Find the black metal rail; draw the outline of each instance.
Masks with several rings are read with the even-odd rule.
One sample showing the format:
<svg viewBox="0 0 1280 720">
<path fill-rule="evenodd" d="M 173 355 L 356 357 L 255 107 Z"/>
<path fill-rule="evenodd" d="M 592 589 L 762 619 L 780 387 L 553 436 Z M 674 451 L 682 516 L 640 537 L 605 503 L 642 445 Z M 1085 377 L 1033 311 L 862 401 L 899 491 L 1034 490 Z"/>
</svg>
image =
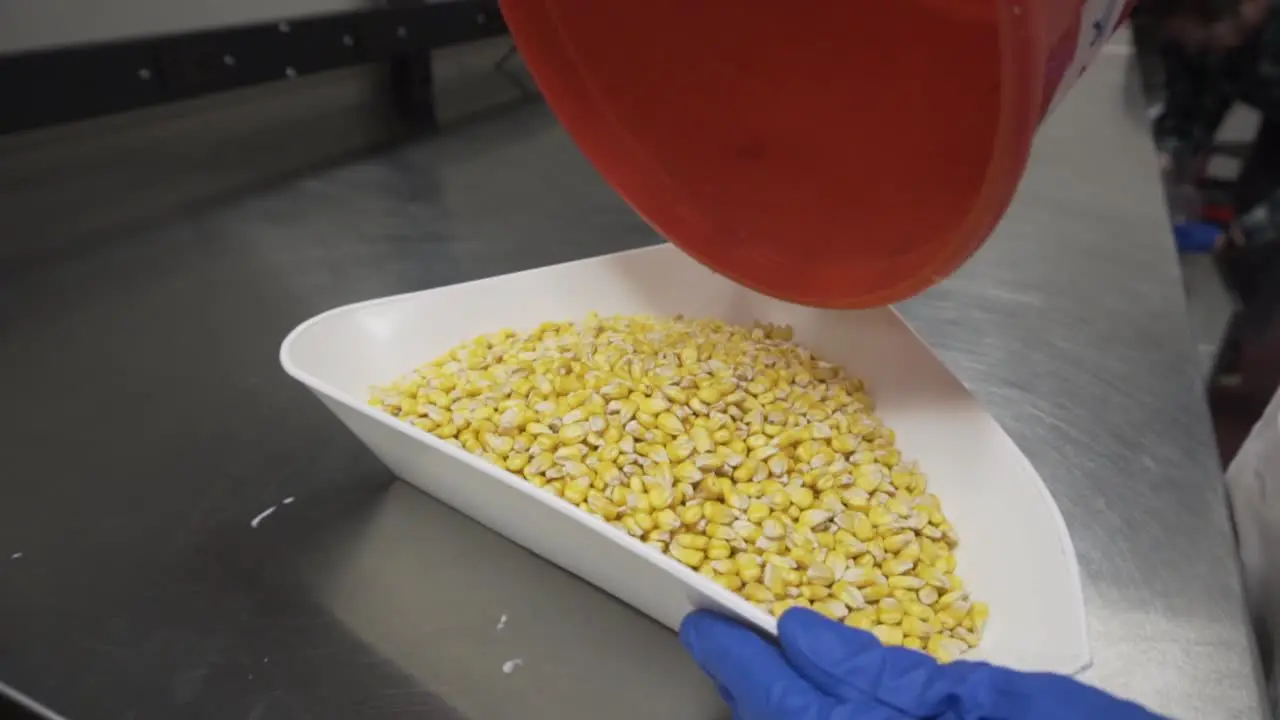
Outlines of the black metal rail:
<svg viewBox="0 0 1280 720">
<path fill-rule="evenodd" d="M 435 121 L 431 87 L 430 50 L 507 33 L 495 0 L 456 0 L 413 7 L 394 7 L 155 37 L 0 56 L 0 134 L 90 118 L 359 64 L 390 63 L 392 99 L 398 109 L 413 122 L 430 127 Z"/>
</svg>

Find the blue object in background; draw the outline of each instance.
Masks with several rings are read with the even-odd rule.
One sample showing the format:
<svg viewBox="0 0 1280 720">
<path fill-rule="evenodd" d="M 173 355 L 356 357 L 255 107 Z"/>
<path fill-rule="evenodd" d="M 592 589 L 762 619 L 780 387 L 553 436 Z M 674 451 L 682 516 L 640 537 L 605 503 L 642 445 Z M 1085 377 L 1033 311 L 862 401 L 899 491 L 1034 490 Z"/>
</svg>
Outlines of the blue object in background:
<svg viewBox="0 0 1280 720">
<path fill-rule="evenodd" d="M 1178 252 L 1185 254 L 1199 254 L 1210 253 L 1214 251 L 1223 232 L 1221 228 L 1210 223 L 1194 222 L 1182 222 L 1174 225 L 1174 235 Z"/>
<path fill-rule="evenodd" d="M 961 661 L 942 665 L 923 653 L 903 648 L 885 647 L 871 634 L 839 624 L 807 609 L 790 609 L 779 618 L 777 646 L 746 627 L 712 612 L 696 611 L 685 618 L 680 631 L 681 641 L 700 667 L 716 682 L 722 696 L 732 708 L 734 720 L 1133 720 L 1154 720 L 1159 717 L 1138 705 L 1114 697 L 1064 676 L 1042 673 L 1022 673 L 981 663 Z"/>
</svg>

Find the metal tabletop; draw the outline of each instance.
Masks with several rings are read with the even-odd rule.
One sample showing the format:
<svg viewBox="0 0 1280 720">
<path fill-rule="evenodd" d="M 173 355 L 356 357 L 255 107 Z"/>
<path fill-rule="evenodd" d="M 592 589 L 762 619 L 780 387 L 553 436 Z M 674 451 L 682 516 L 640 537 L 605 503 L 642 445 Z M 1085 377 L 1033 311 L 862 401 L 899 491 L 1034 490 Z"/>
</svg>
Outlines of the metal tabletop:
<svg viewBox="0 0 1280 720">
<path fill-rule="evenodd" d="M 70 718 L 672 718 L 727 718 L 714 690 L 683 654 L 673 633 L 393 478 L 325 409 L 277 368 L 277 343 L 300 320 L 339 304 L 644 245 L 656 238 L 598 179 L 542 107 L 533 105 L 185 219 L 3 270 L 0 288 L 0 683 Z M 1095 663 L 1087 680 L 1182 718 L 1257 718 L 1260 698 L 1222 486 L 1151 149 L 1122 56 L 1104 55 L 1043 129 L 1017 201 L 989 244 L 957 275 L 900 310 L 1007 429 L 1045 478 L 1065 515 L 1081 558 Z"/>
</svg>

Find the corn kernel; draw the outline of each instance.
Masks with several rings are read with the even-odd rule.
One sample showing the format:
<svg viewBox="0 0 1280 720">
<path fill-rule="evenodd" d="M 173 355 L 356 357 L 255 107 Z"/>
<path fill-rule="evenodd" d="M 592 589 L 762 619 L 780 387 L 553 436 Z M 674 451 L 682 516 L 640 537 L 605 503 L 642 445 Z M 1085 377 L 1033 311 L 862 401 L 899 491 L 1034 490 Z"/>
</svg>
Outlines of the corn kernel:
<svg viewBox="0 0 1280 720">
<path fill-rule="evenodd" d="M 833 620 L 841 620 L 849 615 L 849 608 L 842 602 L 834 598 L 827 598 L 818 600 L 812 603 L 813 610 Z"/>
<path fill-rule="evenodd" d="M 873 627 L 871 631 L 884 646 L 900 646 L 903 644 L 905 637 L 903 630 L 898 627 L 881 624 Z"/>
<path fill-rule="evenodd" d="M 707 548 L 710 539 L 705 536 L 689 533 L 682 533 L 674 536 L 673 543 L 678 546 L 691 549 L 703 550 Z"/>
<path fill-rule="evenodd" d="M 791 343 L 791 329 L 762 323 L 747 329 L 716 321 L 642 316 L 604 318 L 592 313 L 581 323 L 547 322 L 528 332 L 505 330 L 476 337 L 372 395 L 370 404 L 487 460 L 665 553 L 775 615 L 791 607 L 811 607 L 852 627 L 875 630 L 884 642 L 924 650 L 941 659 L 955 658 L 980 640 L 990 610 L 982 603 L 972 603 L 955 573 L 957 536 L 916 464 L 903 459 L 893 431 L 881 424 L 862 382 Z"/>
<path fill-rule="evenodd" d="M 731 524 L 736 518 L 736 516 L 731 508 L 716 501 L 708 501 L 703 506 L 703 516 L 711 522 L 724 525 Z"/>
<path fill-rule="evenodd" d="M 873 584 L 861 589 L 864 600 L 870 603 L 877 602 L 890 597 L 890 589 L 886 582 Z"/>
<path fill-rule="evenodd" d="M 717 575 L 712 579 L 726 589 L 737 592 L 743 588 L 743 582 L 737 575 Z"/>
<path fill-rule="evenodd" d="M 681 508 L 677 513 L 682 524 L 686 526 L 693 526 L 703 519 L 703 505 L 687 505 Z"/>
<path fill-rule="evenodd" d="M 745 585 L 741 592 L 742 596 L 748 600 L 754 602 L 765 602 L 772 603 L 775 599 L 774 593 L 767 587 L 758 583 L 753 582 Z"/>
<path fill-rule="evenodd" d="M 918 577 L 907 575 L 898 575 L 888 577 L 888 583 L 890 587 L 894 589 L 915 590 L 925 587 L 925 581 Z"/>
<path fill-rule="evenodd" d="M 868 631 L 876 625 L 874 610 L 861 609 L 863 610 L 853 610 L 845 617 L 843 622 L 847 626 L 856 628 L 861 630 Z"/>
<path fill-rule="evenodd" d="M 877 608 L 877 615 L 880 623 L 887 625 L 895 625 L 901 622 L 904 616 L 902 605 L 899 601 L 893 598 L 885 598 L 878 603 Z"/>
<path fill-rule="evenodd" d="M 971 604 L 969 616 L 976 632 L 980 635 L 984 632 L 989 614 L 989 610 L 988 605 L 984 602 L 975 602 Z"/>
<path fill-rule="evenodd" d="M 703 562 L 705 555 L 702 551 L 680 546 L 672 546 L 669 553 L 676 559 L 688 566 L 696 568 Z"/>
<path fill-rule="evenodd" d="M 933 634 L 931 628 L 927 622 L 910 615 L 906 615 L 901 618 L 900 626 L 905 634 L 909 636 L 925 638 Z"/>
<path fill-rule="evenodd" d="M 732 549 L 728 542 L 722 539 L 713 538 L 709 541 L 706 553 L 708 558 L 713 559 L 722 559 L 732 557 Z"/>
</svg>

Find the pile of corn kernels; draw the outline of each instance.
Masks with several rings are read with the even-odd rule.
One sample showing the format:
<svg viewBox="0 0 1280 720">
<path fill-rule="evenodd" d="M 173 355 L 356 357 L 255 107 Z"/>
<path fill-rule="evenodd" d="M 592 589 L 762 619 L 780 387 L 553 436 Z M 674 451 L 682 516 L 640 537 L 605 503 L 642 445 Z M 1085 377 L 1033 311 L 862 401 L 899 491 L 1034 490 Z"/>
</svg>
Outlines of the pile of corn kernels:
<svg viewBox="0 0 1280 720">
<path fill-rule="evenodd" d="M 792 328 L 767 325 L 744 328 L 713 320 L 635 316 L 599 317 L 593 313 L 581 322 L 547 322 L 526 333 L 506 329 L 472 339 L 389 386 L 375 389 L 369 403 L 519 476 L 548 493 L 573 504 L 709 578 L 775 616 L 798 605 L 875 634 L 883 643 L 921 650 L 945 662 L 978 645 L 988 613 L 985 603 L 972 602 L 956 571 L 957 536 L 916 465 L 901 459 L 893 431 L 880 422 L 862 382 L 792 342 Z"/>
</svg>

